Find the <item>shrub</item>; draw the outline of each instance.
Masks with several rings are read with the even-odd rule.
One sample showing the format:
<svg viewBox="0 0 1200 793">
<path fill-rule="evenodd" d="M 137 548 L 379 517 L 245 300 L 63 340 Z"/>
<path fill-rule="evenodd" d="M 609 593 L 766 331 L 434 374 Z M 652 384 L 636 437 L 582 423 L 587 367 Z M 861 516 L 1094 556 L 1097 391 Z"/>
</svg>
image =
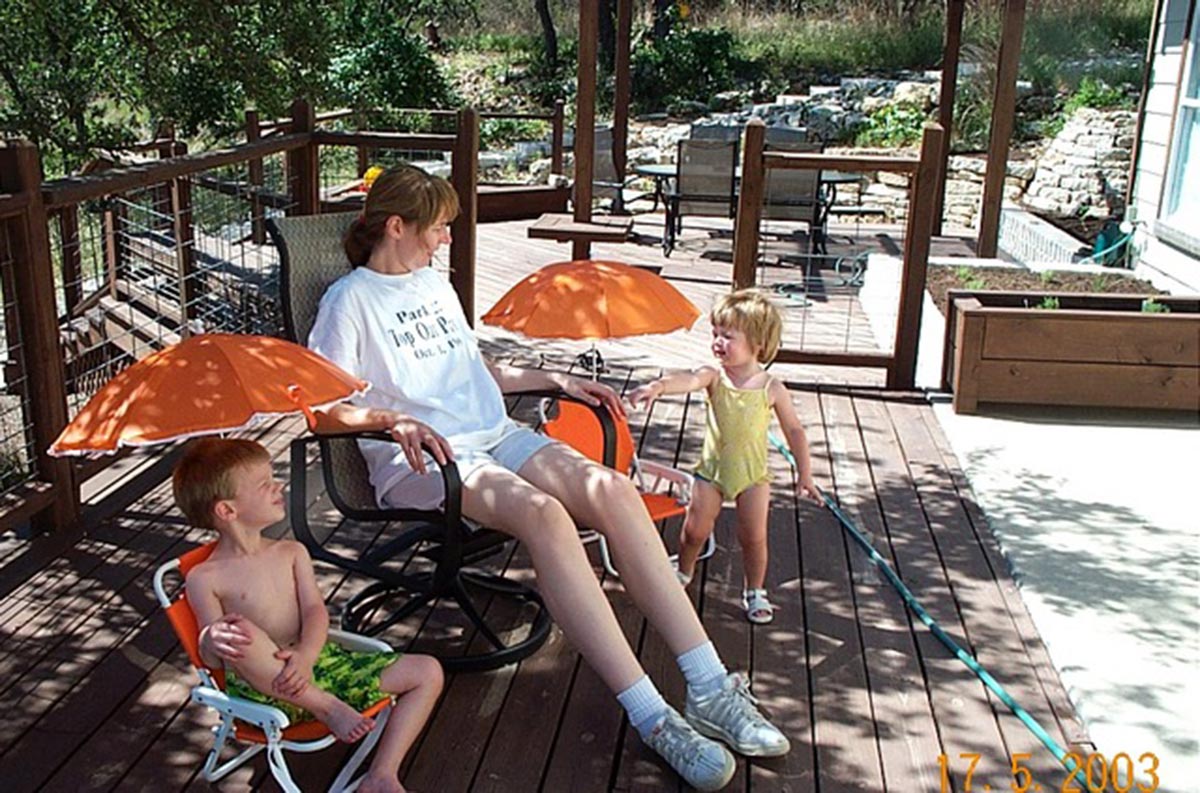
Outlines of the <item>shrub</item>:
<svg viewBox="0 0 1200 793">
<path fill-rule="evenodd" d="M 883 106 L 871 113 L 857 134 L 856 143 L 861 146 L 899 147 L 919 143 L 927 117 L 924 111 L 913 105 L 905 103 L 896 103 Z"/>
<path fill-rule="evenodd" d="M 631 55 L 631 65 L 634 109 L 640 112 L 656 111 L 681 102 L 701 102 L 706 104 L 713 95 L 734 88 L 738 78 L 753 78 L 754 71 L 750 64 L 737 54 L 734 36 L 725 28 L 689 28 L 678 26 L 658 42 L 646 35 L 640 35 Z"/>
</svg>

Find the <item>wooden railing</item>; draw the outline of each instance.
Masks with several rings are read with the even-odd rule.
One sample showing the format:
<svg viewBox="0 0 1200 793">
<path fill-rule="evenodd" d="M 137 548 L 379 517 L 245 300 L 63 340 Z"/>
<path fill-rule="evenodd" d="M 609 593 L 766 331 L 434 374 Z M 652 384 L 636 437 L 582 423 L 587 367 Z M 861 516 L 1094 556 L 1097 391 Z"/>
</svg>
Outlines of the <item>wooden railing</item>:
<svg viewBox="0 0 1200 793">
<path fill-rule="evenodd" d="M 759 118 L 747 123 L 743 153 L 742 174 L 735 227 L 733 280 L 735 289 L 754 286 L 767 171 L 771 169 L 839 170 L 845 172 L 868 172 L 885 171 L 910 175 L 909 208 L 904 239 L 902 282 L 894 351 L 890 353 L 865 353 L 831 352 L 781 348 L 776 359 L 782 363 L 794 363 L 885 368 L 888 388 L 908 389 L 914 386 L 921 311 L 934 218 L 933 213 L 934 197 L 941 161 L 938 156 L 944 132 L 939 124 L 929 123 L 925 126 L 919 158 L 859 156 L 774 152 L 764 151 L 765 126 Z"/>
<path fill-rule="evenodd" d="M 64 529 L 79 522 L 79 480 L 96 469 L 49 456 L 46 451 L 72 414 L 99 385 L 100 377 L 165 344 L 212 326 L 198 308 L 224 299 L 218 287 L 254 290 L 253 284 L 201 260 L 214 258 L 205 250 L 196 214 L 204 209 L 196 195 L 235 196 L 239 214 L 215 221 L 223 228 L 245 221 L 245 206 L 250 206 L 251 233 L 245 239 L 221 243 L 241 246 L 242 255 L 271 263 L 275 254 L 259 234 L 266 209 L 301 215 L 321 212 L 319 152 L 323 145 L 451 151 L 451 179 L 463 208 L 452 229 L 450 276 L 468 317 L 473 317 L 477 167 L 480 114 L 471 109 L 455 111 L 456 135 L 320 131 L 316 124 L 345 112 L 317 115 L 305 101 L 297 101 L 286 124 L 274 124 L 274 133 L 218 150 L 188 155 L 182 143 L 159 135 L 143 149 L 158 151 L 162 159 L 42 183 L 38 150 L 26 142 L 0 143 L 0 289 L 5 296 L 2 332 L 5 339 L 4 388 L 19 391 L 5 396 L 21 400 L 28 472 L 20 482 L 0 488 L 0 531 L 29 521 L 36 530 Z M 101 346 L 84 350 L 91 357 L 116 356 L 84 379 L 68 377 L 72 362 L 63 340 L 82 338 L 99 334 Z M 92 235 L 96 272 L 86 278 L 81 264 L 80 219 L 84 217 L 100 230 Z M 286 160 L 282 194 L 263 185 L 264 159 Z M 140 284 L 128 275 L 131 262 L 153 272 L 152 278 Z M 104 336 L 110 325 L 130 334 L 118 343 Z M 135 231 L 134 210 L 153 218 Z M 164 285 L 153 295 L 145 284 Z M 245 176 L 230 180 L 231 167 Z M 282 332 L 269 322 L 265 332 Z"/>
</svg>

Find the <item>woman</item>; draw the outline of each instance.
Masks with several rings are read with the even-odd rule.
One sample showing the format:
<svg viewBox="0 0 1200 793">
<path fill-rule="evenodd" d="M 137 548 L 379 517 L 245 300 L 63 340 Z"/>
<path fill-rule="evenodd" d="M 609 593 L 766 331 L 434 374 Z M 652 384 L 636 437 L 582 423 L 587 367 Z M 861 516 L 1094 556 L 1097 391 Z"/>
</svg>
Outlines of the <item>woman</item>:
<svg viewBox="0 0 1200 793">
<path fill-rule="evenodd" d="M 661 542 L 632 481 L 562 445 L 515 423 L 506 415 L 502 392 L 555 388 L 588 402 L 623 411 L 617 395 L 605 385 L 559 373 L 495 365 L 484 360 L 451 285 L 429 265 L 437 248 L 450 242 L 449 223 L 458 213 L 458 198 L 449 183 L 410 166 L 396 166 L 377 178 L 368 195 L 364 213 L 347 234 L 344 247 L 355 269 L 330 286 L 321 303 L 308 345 L 374 386 L 357 404 L 332 407 L 322 421 L 321 430 L 388 430 L 397 442 L 362 444 L 379 504 L 423 508 L 437 507 L 444 497 L 438 465 L 454 459 L 463 481 L 462 511 L 468 518 L 518 538 L 530 552 L 543 599 L 559 626 L 615 694 L 641 737 L 698 790 L 717 790 L 727 783 L 735 769 L 731 754 L 714 737 L 747 756 L 779 756 L 790 750 L 788 740 L 755 709 L 744 677 L 728 673 L 674 575 Z M 616 558 L 627 592 L 674 652 L 688 684 L 686 719 L 668 706 L 639 664 L 602 592 L 578 537 L 576 523 L 602 531 Z M 432 460 L 426 460 L 421 444 L 432 447 Z"/>
</svg>

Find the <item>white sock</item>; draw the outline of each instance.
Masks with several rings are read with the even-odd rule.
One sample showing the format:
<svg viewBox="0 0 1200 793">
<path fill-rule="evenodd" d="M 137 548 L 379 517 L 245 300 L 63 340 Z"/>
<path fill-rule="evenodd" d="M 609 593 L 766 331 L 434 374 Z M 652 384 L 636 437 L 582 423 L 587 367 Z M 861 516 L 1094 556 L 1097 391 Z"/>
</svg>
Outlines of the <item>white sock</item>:
<svg viewBox="0 0 1200 793">
<path fill-rule="evenodd" d="M 677 657 L 677 662 L 690 690 L 701 695 L 709 693 L 719 687 L 724 678 L 728 675 L 728 670 L 719 658 L 711 641 L 708 641 L 685 652 Z"/>
<path fill-rule="evenodd" d="M 668 706 L 648 675 L 644 675 L 627 689 L 617 694 L 618 701 L 626 711 L 630 722 L 643 738 L 647 736 L 665 713 Z"/>
</svg>

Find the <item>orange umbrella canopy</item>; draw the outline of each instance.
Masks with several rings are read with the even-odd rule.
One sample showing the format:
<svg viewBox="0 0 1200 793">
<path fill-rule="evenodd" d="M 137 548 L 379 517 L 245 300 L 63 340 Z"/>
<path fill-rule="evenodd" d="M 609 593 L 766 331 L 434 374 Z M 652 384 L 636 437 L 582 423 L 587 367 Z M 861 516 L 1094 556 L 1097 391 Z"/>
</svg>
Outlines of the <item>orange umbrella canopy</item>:
<svg viewBox="0 0 1200 793">
<path fill-rule="evenodd" d="M 201 334 L 150 355 L 122 371 L 95 394 L 50 447 L 50 455 L 114 454 L 120 446 L 137 446 L 244 429 L 266 419 L 303 411 L 313 425 L 312 411 L 363 393 L 370 386 L 305 347 L 278 338 L 233 334 Z"/>
<path fill-rule="evenodd" d="M 548 265 L 517 283 L 481 318 L 486 323 L 538 338 L 595 339 L 666 333 L 691 327 L 701 312 L 672 285 L 651 271 L 613 261 L 579 260 Z"/>
</svg>

